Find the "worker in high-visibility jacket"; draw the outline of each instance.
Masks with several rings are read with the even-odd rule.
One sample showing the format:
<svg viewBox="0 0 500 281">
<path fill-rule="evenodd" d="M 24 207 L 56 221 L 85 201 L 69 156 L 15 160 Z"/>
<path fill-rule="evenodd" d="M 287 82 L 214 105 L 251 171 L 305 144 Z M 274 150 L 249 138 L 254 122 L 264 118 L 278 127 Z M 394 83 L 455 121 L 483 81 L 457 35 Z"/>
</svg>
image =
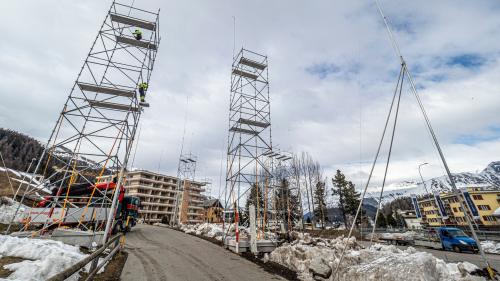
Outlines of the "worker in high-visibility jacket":
<svg viewBox="0 0 500 281">
<path fill-rule="evenodd" d="M 141 103 L 145 103 L 145 99 L 146 93 L 148 86 L 148 84 L 144 82 L 143 82 L 138 85 L 139 87 L 140 101 Z"/>
<path fill-rule="evenodd" d="M 135 39 L 140 40 L 142 39 L 142 33 L 140 29 L 135 29 L 134 33 L 133 31 L 133 37 L 134 35 Z"/>
</svg>

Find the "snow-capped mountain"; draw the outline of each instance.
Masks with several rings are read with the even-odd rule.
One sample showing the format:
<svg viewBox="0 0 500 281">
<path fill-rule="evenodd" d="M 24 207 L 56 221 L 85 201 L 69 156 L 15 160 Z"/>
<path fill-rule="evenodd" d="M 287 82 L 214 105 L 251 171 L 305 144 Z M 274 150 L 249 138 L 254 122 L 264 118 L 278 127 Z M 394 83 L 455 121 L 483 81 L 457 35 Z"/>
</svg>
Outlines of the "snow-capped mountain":
<svg viewBox="0 0 500 281">
<path fill-rule="evenodd" d="M 458 188 L 461 188 L 469 186 L 480 186 L 484 188 L 500 189 L 500 161 L 496 161 L 490 163 L 484 170 L 479 173 L 465 172 L 452 174 L 455 183 Z M 382 197 L 382 204 L 389 202 L 397 198 L 404 197 L 408 197 L 414 194 L 417 195 L 421 195 L 426 193 L 425 187 L 422 184 L 410 181 L 404 181 L 406 182 L 397 183 L 386 186 Z M 448 176 L 445 175 L 425 181 L 428 192 L 441 191 L 447 191 L 451 190 L 451 185 Z M 378 200 L 380 192 L 380 187 L 368 189 L 366 196 L 368 198 L 374 198 Z"/>
<path fill-rule="evenodd" d="M 495 162 L 491 162 L 484 170 L 479 173 L 473 173 L 469 172 L 457 173 L 451 174 L 457 187 L 463 187 L 472 185 L 489 186 L 492 188 L 499 189 L 500 187 L 500 160 Z M 432 188 L 433 191 L 440 191 L 444 190 L 446 191 L 451 189 L 451 185 L 449 180 L 447 176 L 442 176 L 440 177 L 434 178 L 428 181 L 428 185 Z"/>
</svg>

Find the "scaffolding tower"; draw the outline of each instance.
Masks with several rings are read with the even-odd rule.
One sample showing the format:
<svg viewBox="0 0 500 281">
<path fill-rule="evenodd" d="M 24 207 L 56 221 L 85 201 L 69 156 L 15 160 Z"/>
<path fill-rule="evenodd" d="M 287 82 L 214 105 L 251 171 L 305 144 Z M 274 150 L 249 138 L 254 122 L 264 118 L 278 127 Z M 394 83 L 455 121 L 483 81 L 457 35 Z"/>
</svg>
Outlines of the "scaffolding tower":
<svg viewBox="0 0 500 281">
<path fill-rule="evenodd" d="M 232 66 L 228 137 L 227 152 L 227 162 L 225 196 L 225 210 L 234 209 L 236 225 L 238 219 L 239 201 L 251 188 L 262 189 L 263 179 L 271 177 L 271 172 L 265 162 L 267 157 L 266 153 L 272 152 L 271 125 L 268 71 L 268 57 L 242 48 L 234 58 Z"/>
<path fill-rule="evenodd" d="M 189 199 L 189 182 L 194 181 L 196 173 L 197 160 L 197 156 L 190 153 L 187 154 L 181 154 L 179 158 L 177 176 L 177 183 L 175 195 L 175 203 L 174 210 L 171 217 L 170 224 L 173 225 L 177 225 L 180 223 L 181 219 L 179 212 L 181 212 L 180 207 L 183 206 L 187 207 Z M 182 197 L 182 201 L 187 201 L 185 202 L 180 202 Z"/>
<path fill-rule="evenodd" d="M 159 30 L 159 12 L 150 12 L 127 5 L 113 2 L 104 20 L 65 103 L 59 117 L 33 173 L 41 173 L 45 179 L 24 194 L 22 200 L 27 195 L 36 193 L 40 188 L 49 188 L 52 192 L 50 203 L 44 207 L 50 209 L 48 218 L 44 224 L 43 230 L 55 224 L 65 223 L 68 218 L 78 219 L 80 228 L 98 230 L 106 225 L 106 235 L 114 220 L 113 216 L 119 191 L 107 189 L 102 190 L 95 188 L 95 184 L 100 181 L 114 179 L 118 187 L 122 185 L 130 154 L 143 108 L 137 97 L 138 84 L 143 83 L 149 84 L 160 41 Z M 101 217 L 102 222 L 94 222 L 93 226 L 81 220 L 88 214 L 99 209 L 105 210 L 105 216 Z M 70 188 L 84 185 L 94 186 L 91 196 L 71 196 Z M 142 39 L 137 39 L 133 34 L 137 28 L 142 32 Z M 54 208 L 62 208 L 63 212 L 55 217 Z"/>
</svg>

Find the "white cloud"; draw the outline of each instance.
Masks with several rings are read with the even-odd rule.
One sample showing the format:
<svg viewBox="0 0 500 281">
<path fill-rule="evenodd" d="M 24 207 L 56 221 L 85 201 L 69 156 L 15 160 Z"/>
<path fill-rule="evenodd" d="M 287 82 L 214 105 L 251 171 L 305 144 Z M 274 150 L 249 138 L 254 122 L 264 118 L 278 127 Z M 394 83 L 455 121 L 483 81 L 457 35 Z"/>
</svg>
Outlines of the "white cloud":
<svg viewBox="0 0 500 281">
<path fill-rule="evenodd" d="M 152 1 L 135 3 L 146 9 L 161 8 L 162 41 L 148 96 L 151 107 L 143 116 L 139 147 L 134 166 L 156 170 L 162 153 L 161 171 L 175 175 L 183 131 L 185 111 L 189 113 L 186 126 L 185 149 L 199 155 L 200 169 L 198 175 L 212 177 L 215 183 L 219 183 L 220 155 L 226 141 L 231 57 L 233 46 L 232 15 L 236 16 L 237 31 L 236 48 L 244 47 L 269 55 L 270 86 L 273 129 L 273 142 L 282 148 L 296 151 L 307 150 L 325 167 L 326 174 L 331 176 L 336 168 L 343 168 L 352 179 L 366 174 L 381 133 L 399 67 L 374 4 L 370 1 L 317 1 L 306 3 L 299 1 Z M 491 131 L 499 119 L 499 65 L 496 44 L 500 38 L 499 4 L 493 2 L 441 1 L 392 2 L 383 1 L 387 16 L 397 27 L 396 35 L 409 64 L 414 69 L 417 84 L 422 87 L 421 95 L 453 171 L 464 171 L 480 169 L 500 156 L 499 134 Z M 54 1 L 33 2 L 14 1 L 5 4 L 0 13 L 0 63 L 2 71 L 0 77 L 0 121 L 2 126 L 21 131 L 42 139 L 47 138 L 110 3 L 101 1 L 78 3 Z M 432 162 L 431 166 L 425 168 L 427 178 L 442 173 L 413 98 L 407 91 L 403 99 L 390 174 L 391 181 L 416 178 L 416 166 L 422 162 Z M 487 58 L 486 64 L 474 69 L 466 69 L 444 63 L 451 57 L 463 54 L 475 54 Z M 323 79 L 308 72 L 308 68 L 320 64 L 334 64 L 341 72 L 327 75 Z M 474 141 L 468 144 L 456 143 L 465 135 Z"/>
</svg>

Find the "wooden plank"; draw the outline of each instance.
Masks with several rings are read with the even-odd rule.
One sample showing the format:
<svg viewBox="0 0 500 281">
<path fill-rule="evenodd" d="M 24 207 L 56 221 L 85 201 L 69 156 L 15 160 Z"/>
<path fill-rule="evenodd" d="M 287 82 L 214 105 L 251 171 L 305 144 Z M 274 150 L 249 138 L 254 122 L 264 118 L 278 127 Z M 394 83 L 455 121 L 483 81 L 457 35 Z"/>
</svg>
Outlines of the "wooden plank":
<svg viewBox="0 0 500 281">
<path fill-rule="evenodd" d="M 130 111 L 137 112 L 139 109 L 136 107 L 128 105 L 114 103 L 104 102 L 92 100 L 88 100 L 89 104 L 94 107 L 112 109 L 124 111 Z"/>
<path fill-rule="evenodd" d="M 244 77 L 254 80 L 255 80 L 259 77 L 257 75 L 247 72 L 239 70 L 240 69 L 234 69 L 233 71 L 233 75 L 234 74 Z"/>
<path fill-rule="evenodd" d="M 116 36 L 116 40 L 117 42 L 126 44 L 138 47 L 145 48 L 153 50 L 157 50 L 157 46 L 155 44 L 145 41 L 137 40 L 133 38 L 131 38 L 120 36 Z"/>
<path fill-rule="evenodd" d="M 235 127 L 231 127 L 233 128 L 230 128 L 230 131 L 242 133 L 252 135 L 257 135 L 258 133 L 254 131 L 246 129 L 239 128 Z"/>
<path fill-rule="evenodd" d="M 249 125 L 254 126 L 265 128 L 266 128 L 271 124 L 262 122 L 241 118 L 237 121 L 240 123 Z"/>
<path fill-rule="evenodd" d="M 260 70 L 264 70 L 267 66 L 267 65 L 251 60 L 244 57 L 241 57 L 240 59 L 240 63 L 251 67 L 256 68 Z"/>
<path fill-rule="evenodd" d="M 110 16 L 112 21 L 120 23 L 138 27 L 153 31 L 157 30 L 156 29 L 156 24 L 151 22 L 146 21 L 134 18 L 116 14 L 110 12 Z"/>
<path fill-rule="evenodd" d="M 94 84 L 90 84 L 79 82 L 77 82 L 77 83 L 79 87 L 82 91 L 88 91 L 92 92 L 108 94 L 118 96 L 128 97 L 131 98 L 135 96 L 135 92 L 134 91 L 126 90 L 115 88 L 108 87 L 95 85 Z"/>
</svg>

